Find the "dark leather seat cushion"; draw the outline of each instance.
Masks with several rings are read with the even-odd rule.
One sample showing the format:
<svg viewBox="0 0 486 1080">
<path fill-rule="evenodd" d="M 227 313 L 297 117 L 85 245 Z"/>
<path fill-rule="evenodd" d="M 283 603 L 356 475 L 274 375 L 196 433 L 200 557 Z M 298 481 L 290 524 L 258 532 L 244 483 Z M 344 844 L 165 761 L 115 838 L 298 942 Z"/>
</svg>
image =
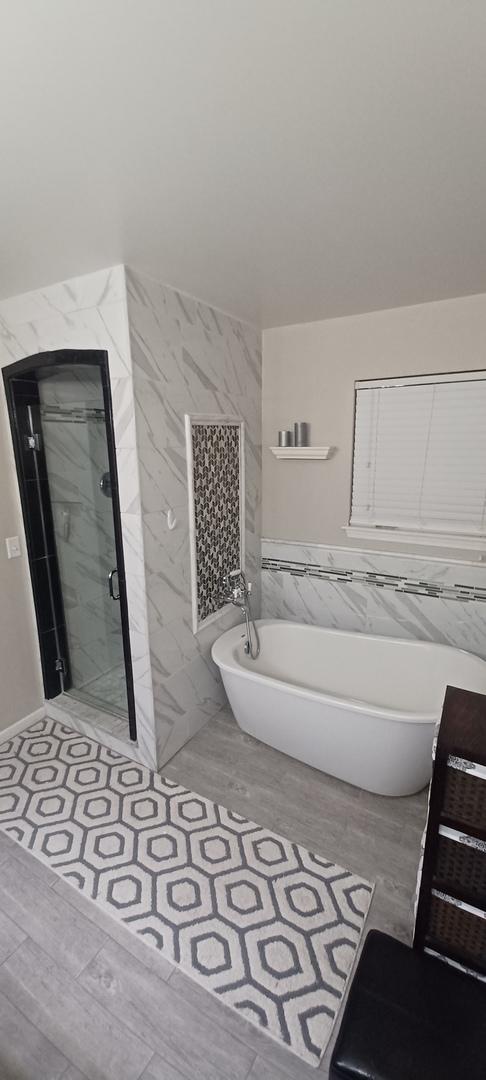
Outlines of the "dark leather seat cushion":
<svg viewBox="0 0 486 1080">
<path fill-rule="evenodd" d="M 486 984 L 455 969 L 441 961 L 411 949 L 385 934 L 373 930 L 368 933 L 350 991 L 330 1066 L 330 1080 L 486 1080 Z"/>
</svg>

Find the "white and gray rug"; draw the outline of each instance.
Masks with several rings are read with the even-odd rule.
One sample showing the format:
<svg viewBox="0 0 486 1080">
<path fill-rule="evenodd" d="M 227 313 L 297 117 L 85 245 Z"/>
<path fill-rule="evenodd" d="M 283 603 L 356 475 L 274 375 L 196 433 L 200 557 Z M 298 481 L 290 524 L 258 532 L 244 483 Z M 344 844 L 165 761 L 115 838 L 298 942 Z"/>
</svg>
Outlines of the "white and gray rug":
<svg viewBox="0 0 486 1080">
<path fill-rule="evenodd" d="M 317 1065 L 326 1047 L 353 963 L 373 892 L 369 882 L 246 819 L 170 781 L 47 717 L 0 745 L 0 827 L 87 896 L 106 909 L 220 999 L 312 1065 Z"/>
</svg>

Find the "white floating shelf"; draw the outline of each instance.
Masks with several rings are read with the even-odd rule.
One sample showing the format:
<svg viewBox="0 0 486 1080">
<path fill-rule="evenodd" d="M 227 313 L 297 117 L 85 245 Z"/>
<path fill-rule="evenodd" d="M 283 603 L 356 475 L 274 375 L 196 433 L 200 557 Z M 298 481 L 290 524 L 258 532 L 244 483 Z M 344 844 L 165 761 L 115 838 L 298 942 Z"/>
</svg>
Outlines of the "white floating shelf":
<svg viewBox="0 0 486 1080">
<path fill-rule="evenodd" d="M 332 447 L 314 446 L 297 447 L 289 446 L 285 447 L 277 446 L 272 446 L 270 449 L 274 456 L 280 459 L 320 460 L 325 460 L 331 455 Z"/>
</svg>

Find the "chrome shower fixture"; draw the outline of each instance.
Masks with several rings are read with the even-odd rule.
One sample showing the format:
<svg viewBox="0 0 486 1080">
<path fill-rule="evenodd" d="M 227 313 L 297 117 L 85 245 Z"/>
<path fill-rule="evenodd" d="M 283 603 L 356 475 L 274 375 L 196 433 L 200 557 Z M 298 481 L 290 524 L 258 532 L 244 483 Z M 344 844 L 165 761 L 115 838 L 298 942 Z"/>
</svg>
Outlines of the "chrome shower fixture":
<svg viewBox="0 0 486 1080">
<path fill-rule="evenodd" d="M 252 615 L 250 599 L 252 588 L 251 582 L 247 582 L 244 571 L 240 567 L 230 572 L 223 577 L 223 587 L 222 604 L 229 603 L 240 608 L 245 618 L 246 632 L 245 653 L 255 660 L 259 657 L 260 650 L 260 644 L 258 632 Z"/>
<path fill-rule="evenodd" d="M 103 495 L 104 495 L 108 498 L 112 498 L 112 484 L 110 472 L 106 470 L 102 475 L 99 482 L 99 487 Z"/>
</svg>

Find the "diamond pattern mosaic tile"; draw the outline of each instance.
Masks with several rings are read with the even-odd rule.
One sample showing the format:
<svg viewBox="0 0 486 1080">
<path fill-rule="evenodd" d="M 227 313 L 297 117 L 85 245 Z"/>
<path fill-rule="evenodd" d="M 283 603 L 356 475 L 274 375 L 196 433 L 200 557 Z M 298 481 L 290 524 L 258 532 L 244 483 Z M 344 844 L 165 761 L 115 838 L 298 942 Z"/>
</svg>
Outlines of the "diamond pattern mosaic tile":
<svg viewBox="0 0 486 1080">
<path fill-rule="evenodd" d="M 196 549 L 198 621 L 202 621 L 221 607 L 222 584 L 224 575 L 241 566 L 240 531 L 240 424 L 196 423 L 192 427 L 193 477 Z"/>
<path fill-rule="evenodd" d="M 108 911 L 228 1005 L 311 1064 L 317 1065 L 326 1047 L 356 953 L 372 894 L 372 885 L 343 868 L 170 781 L 47 717 L 0 745 L 0 827 L 77 888 Z"/>
</svg>

